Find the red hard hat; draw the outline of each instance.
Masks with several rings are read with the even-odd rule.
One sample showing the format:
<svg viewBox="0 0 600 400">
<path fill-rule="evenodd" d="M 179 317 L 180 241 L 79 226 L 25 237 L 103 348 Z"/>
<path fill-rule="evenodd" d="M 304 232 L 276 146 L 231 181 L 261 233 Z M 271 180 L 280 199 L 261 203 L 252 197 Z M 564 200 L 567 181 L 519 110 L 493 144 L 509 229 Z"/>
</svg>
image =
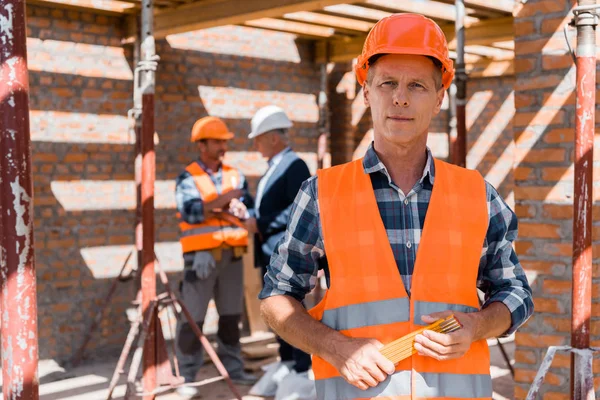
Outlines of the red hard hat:
<svg viewBox="0 0 600 400">
<path fill-rule="evenodd" d="M 368 61 L 370 57 L 379 54 L 407 54 L 429 56 L 434 57 L 442 63 L 442 82 L 445 89 L 449 87 L 454 76 L 453 62 L 450 58 L 446 37 L 441 29 L 433 20 L 418 14 L 400 13 L 382 19 L 372 28 L 365 41 L 362 52 L 355 67 L 358 83 L 362 86 L 366 79 L 369 66 Z"/>
<path fill-rule="evenodd" d="M 194 142 L 205 139 L 209 139 L 228 140 L 233 138 L 234 134 L 230 132 L 224 122 L 220 118 L 209 116 L 197 120 L 193 126 L 191 133 L 191 142 Z"/>
</svg>

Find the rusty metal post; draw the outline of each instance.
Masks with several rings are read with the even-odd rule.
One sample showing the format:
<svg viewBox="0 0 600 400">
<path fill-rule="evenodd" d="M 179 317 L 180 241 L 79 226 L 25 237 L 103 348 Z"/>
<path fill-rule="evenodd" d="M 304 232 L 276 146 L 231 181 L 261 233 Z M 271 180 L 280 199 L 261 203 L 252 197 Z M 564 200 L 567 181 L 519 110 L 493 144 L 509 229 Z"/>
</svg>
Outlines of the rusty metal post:
<svg viewBox="0 0 600 400">
<path fill-rule="evenodd" d="M 14 400 L 39 398 L 38 365 L 38 346 L 36 280 L 34 259 L 33 210 L 33 194 L 31 162 L 29 112 L 29 89 L 26 50 L 25 0 L 0 0 L 0 261 L 2 325 L 1 344 L 3 385 L 3 398 Z"/>
<path fill-rule="evenodd" d="M 153 33 L 153 0 L 143 0 L 141 14 L 141 49 L 140 76 L 142 99 L 141 149 L 142 157 L 141 197 L 142 205 L 142 264 L 141 279 L 142 301 L 142 314 L 145 319 L 144 323 L 149 323 L 148 334 L 145 339 L 143 357 L 143 387 L 145 393 L 153 393 L 157 384 L 157 342 L 156 329 L 159 328 L 155 311 L 151 313 L 146 312 L 156 299 L 156 285 L 154 243 L 154 194 L 155 172 L 154 127 L 154 108 L 155 74 L 157 63 Z M 155 395 L 147 395 L 143 399 L 153 399 Z"/>
<path fill-rule="evenodd" d="M 595 124 L 596 68 L 596 48 L 595 29 L 598 21 L 594 10 L 576 11 L 575 24 L 577 28 L 576 75 L 576 96 L 575 147 L 573 245 L 572 325 L 571 346 L 577 349 L 585 349 L 590 347 L 590 326 L 592 295 L 592 244 L 593 148 Z M 587 387 L 584 383 L 589 381 L 580 378 L 592 372 L 592 362 L 590 357 L 584 358 L 573 352 L 571 373 L 572 399 L 587 399 L 589 392 L 593 392 L 593 387 Z M 578 0 L 578 6 L 595 6 L 596 0 Z"/>
<path fill-rule="evenodd" d="M 451 159 L 454 164 L 464 167 L 466 166 L 467 143 L 466 114 L 466 100 L 467 78 L 465 67 L 464 54 L 465 38 L 464 25 L 465 11 L 464 0 L 455 0 L 456 17 L 455 26 L 457 45 L 456 53 L 457 53 L 455 69 L 456 69 L 455 81 L 456 89 L 455 103 L 456 117 L 456 137 L 451 136 L 451 147 L 450 149 Z"/>
</svg>

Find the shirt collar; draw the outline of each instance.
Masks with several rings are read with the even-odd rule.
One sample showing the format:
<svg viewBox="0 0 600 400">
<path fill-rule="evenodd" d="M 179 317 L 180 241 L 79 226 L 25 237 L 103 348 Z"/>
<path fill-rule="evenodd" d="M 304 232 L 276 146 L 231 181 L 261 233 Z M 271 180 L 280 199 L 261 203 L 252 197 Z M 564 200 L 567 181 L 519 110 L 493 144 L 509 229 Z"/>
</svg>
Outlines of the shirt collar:
<svg viewBox="0 0 600 400">
<path fill-rule="evenodd" d="M 369 146 L 365 154 L 363 161 L 363 166 L 365 173 L 372 174 L 381 171 L 389 178 L 389 174 L 386 167 L 376 154 L 373 143 L 373 141 Z M 419 183 L 423 183 L 427 178 L 432 185 L 434 184 L 435 167 L 433 157 L 430 149 L 427 146 L 427 159 L 423 174 Z"/>
<path fill-rule="evenodd" d="M 268 163 L 269 167 L 279 164 L 281 161 L 283 157 L 287 152 L 291 151 L 291 148 L 289 147 L 284 148 L 282 151 L 275 155 L 270 159 L 269 158 Z"/>
<path fill-rule="evenodd" d="M 214 171 L 207 167 L 199 157 L 197 161 L 197 162 L 200 166 L 207 174 L 211 175 L 217 173 L 221 170 L 222 166 L 222 163 L 220 163 L 217 169 L 217 171 Z"/>
</svg>

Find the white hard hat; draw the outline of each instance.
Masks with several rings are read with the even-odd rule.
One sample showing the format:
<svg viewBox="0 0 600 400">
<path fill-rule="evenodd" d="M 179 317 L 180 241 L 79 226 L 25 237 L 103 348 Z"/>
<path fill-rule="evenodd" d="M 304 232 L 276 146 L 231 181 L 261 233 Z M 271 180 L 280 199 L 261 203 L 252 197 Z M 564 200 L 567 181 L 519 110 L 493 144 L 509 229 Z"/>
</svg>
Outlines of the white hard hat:
<svg viewBox="0 0 600 400">
<path fill-rule="evenodd" d="M 292 123 L 282 108 L 274 105 L 269 105 L 258 110 L 251 120 L 251 131 L 248 138 L 251 139 L 270 131 L 277 129 L 286 129 L 292 127 Z"/>
</svg>

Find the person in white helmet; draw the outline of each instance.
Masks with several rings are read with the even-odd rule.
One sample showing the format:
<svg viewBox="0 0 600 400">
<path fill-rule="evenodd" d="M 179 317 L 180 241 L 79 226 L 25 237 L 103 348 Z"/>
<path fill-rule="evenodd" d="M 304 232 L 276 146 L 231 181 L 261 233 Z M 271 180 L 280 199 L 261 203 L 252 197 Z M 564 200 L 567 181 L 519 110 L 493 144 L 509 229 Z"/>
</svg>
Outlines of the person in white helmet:
<svg viewBox="0 0 600 400">
<path fill-rule="evenodd" d="M 268 168 L 258 185 L 254 210 L 249 210 L 249 217 L 245 221 L 249 233 L 255 233 L 255 266 L 261 268 L 264 274 L 273 252 L 286 230 L 294 201 L 303 182 L 310 177 L 310 172 L 305 162 L 290 148 L 288 131 L 293 124 L 282 108 L 270 104 L 258 110 L 251 120 L 251 131 L 248 138 L 253 140 L 256 148 L 268 161 Z M 282 362 L 286 362 L 298 372 L 304 372 L 310 369 L 311 363 L 309 355 L 280 340 L 280 354 Z"/>
</svg>

